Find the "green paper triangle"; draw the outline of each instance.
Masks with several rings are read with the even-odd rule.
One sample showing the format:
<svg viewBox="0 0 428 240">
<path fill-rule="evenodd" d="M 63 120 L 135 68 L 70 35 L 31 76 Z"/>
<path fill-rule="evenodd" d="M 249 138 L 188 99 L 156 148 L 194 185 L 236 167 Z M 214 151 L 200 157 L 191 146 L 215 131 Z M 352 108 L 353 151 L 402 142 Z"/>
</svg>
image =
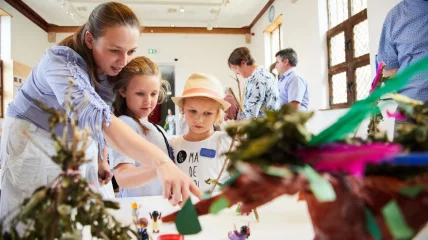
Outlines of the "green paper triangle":
<svg viewBox="0 0 428 240">
<path fill-rule="evenodd" d="M 228 186 L 234 183 L 236 179 L 240 176 L 241 173 L 238 171 L 236 171 L 232 174 L 231 174 L 230 178 L 222 184 L 223 187 Z"/>
<path fill-rule="evenodd" d="M 305 175 L 309 182 L 310 183 L 310 187 L 315 197 L 316 197 L 318 201 L 323 202 L 335 201 L 336 199 L 336 195 L 334 190 L 330 182 L 329 182 L 318 174 L 311 166 L 307 165 L 303 166 L 305 167 L 300 168 L 300 172 L 304 175 Z"/>
<path fill-rule="evenodd" d="M 195 207 L 194 206 L 189 198 L 186 202 L 182 208 L 178 213 L 175 220 L 176 227 L 178 232 L 183 235 L 190 235 L 199 233 L 202 230 Z"/>
<path fill-rule="evenodd" d="M 278 177 L 287 178 L 291 178 L 293 177 L 293 173 L 287 168 L 283 167 L 265 166 L 264 167 L 264 172 L 269 175 Z"/>
<path fill-rule="evenodd" d="M 367 208 L 365 208 L 366 227 L 369 232 L 373 237 L 376 240 L 381 240 L 382 238 L 381 232 L 376 220 L 373 213 Z"/>
<path fill-rule="evenodd" d="M 383 215 L 385 219 L 385 221 L 391 233 L 395 239 L 410 239 L 414 234 L 414 230 L 410 228 L 407 224 L 401 211 L 395 200 L 391 200 L 387 205 L 383 207 L 382 212 Z"/>
<path fill-rule="evenodd" d="M 425 188 L 424 186 L 418 185 L 419 186 L 404 187 L 400 189 L 399 188 L 399 193 L 409 198 L 414 198 L 418 196 Z"/>
<path fill-rule="evenodd" d="M 202 196 L 202 199 L 207 199 L 211 198 L 211 193 L 209 192 L 204 192 Z"/>
<path fill-rule="evenodd" d="M 222 210 L 226 208 L 228 208 L 229 204 L 228 200 L 223 196 L 222 196 L 213 203 L 210 207 L 210 213 L 216 214 L 218 213 Z"/>
</svg>

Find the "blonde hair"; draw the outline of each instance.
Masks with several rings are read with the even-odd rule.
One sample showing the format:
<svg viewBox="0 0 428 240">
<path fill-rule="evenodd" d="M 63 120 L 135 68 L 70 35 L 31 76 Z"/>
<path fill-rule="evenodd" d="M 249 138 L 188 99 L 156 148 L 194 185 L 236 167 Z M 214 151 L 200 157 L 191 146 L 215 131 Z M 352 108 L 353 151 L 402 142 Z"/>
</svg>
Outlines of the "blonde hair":
<svg viewBox="0 0 428 240">
<path fill-rule="evenodd" d="M 222 122 L 223 121 L 225 116 L 225 112 L 222 104 L 215 100 L 211 98 L 201 96 L 198 96 L 194 97 L 189 97 L 181 99 L 180 109 L 180 113 L 184 115 L 184 110 L 185 100 L 191 98 L 198 98 L 207 99 L 212 101 L 216 103 L 217 109 L 217 115 L 214 124 L 215 126 L 219 126 Z"/>
<path fill-rule="evenodd" d="M 167 93 L 170 88 L 169 83 L 161 78 L 161 73 L 159 67 L 147 57 L 142 56 L 135 58 L 123 68 L 119 74 L 115 77 L 115 81 L 113 87 L 113 91 L 115 95 L 115 99 L 113 103 L 114 113 L 117 116 L 125 115 L 131 117 L 134 121 L 138 123 L 144 134 L 148 133 L 148 128 L 141 124 L 139 120 L 136 115 L 129 110 L 127 105 L 126 100 L 119 92 L 121 90 L 126 91 L 130 81 L 136 76 L 152 76 L 159 75 L 161 85 L 160 86 L 158 100 L 158 104 L 163 103 L 167 98 Z"/>
</svg>

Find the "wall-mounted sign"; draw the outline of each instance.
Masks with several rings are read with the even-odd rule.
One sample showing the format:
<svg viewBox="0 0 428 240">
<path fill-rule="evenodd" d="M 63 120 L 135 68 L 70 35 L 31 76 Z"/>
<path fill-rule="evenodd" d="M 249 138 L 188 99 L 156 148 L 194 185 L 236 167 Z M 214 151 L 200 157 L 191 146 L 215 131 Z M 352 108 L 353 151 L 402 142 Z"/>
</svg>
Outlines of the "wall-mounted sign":
<svg viewBox="0 0 428 240">
<path fill-rule="evenodd" d="M 157 54 L 158 50 L 157 52 L 157 49 L 148 49 L 148 54 Z"/>
</svg>

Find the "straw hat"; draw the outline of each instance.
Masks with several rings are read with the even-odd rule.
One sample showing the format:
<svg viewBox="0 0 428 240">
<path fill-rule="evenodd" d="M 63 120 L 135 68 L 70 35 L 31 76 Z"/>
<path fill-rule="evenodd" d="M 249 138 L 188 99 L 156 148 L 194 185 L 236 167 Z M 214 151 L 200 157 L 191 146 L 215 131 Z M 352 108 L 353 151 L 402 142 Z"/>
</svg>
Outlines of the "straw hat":
<svg viewBox="0 0 428 240">
<path fill-rule="evenodd" d="M 224 110 L 226 110 L 230 107 L 230 103 L 223 100 L 224 96 L 224 90 L 222 85 L 218 79 L 213 76 L 200 73 L 193 73 L 187 80 L 185 84 L 184 89 L 182 96 L 178 97 L 173 97 L 171 98 L 174 103 L 180 107 L 182 107 L 182 99 L 192 97 L 206 97 L 214 100 L 218 102 L 222 105 Z"/>
</svg>

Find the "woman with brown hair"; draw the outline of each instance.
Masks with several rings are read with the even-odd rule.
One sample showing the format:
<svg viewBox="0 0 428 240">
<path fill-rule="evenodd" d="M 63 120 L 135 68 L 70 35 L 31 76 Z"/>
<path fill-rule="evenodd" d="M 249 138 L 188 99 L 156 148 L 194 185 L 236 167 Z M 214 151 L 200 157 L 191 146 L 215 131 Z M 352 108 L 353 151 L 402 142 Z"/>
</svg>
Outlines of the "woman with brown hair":
<svg viewBox="0 0 428 240">
<path fill-rule="evenodd" d="M 238 119 L 249 118 L 254 118 L 265 117 L 262 107 L 271 110 L 277 110 L 280 108 L 278 87 L 274 77 L 266 68 L 257 64 L 253 58 L 249 49 L 245 47 L 241 47 L 234 50 L 229 57 L 228 62 L 229 67 L 236 73 L 247 79 L 246 89 L 243 106 L 243 113 L 238 114 Z"/>
<path fill-rule="evenodd" d="M 75 83 L 72 87 L 71 102 L 74 111 L 69 113 L 69 118 L 76 119 L 81 128 L 88 127 L 91 131 L 94 143 L 86 150 L 97 159 L 99 154 L 98 174 L 101 181 L 108 182 L 111 177 L 107 160 L 106 148 L 107 146 L 130 157 L 136 161 L 153 167 L 162 184 L 164 197 L 170 199 L 171 204 L 176 205 L 182 200 L 186 200 L 192 191 L 197 196 L 201 195 L 198 189 L 188 177 L 172 163 L 166 154 L 140 136 L 112 114 L 109 104 L 113 101 L 112 85 L 114 78 L 133 58 L 138 44 L 140 33 L 140 22 L 131 9 L 121 3 L 109 2 L 97 6 L 91 13 L 87 22 L 74 34 L 48 50 L 35 67 L 8 108 L 2 135 L 1 148 L 3 163 L 2 199 L 0 205 L 0 217 L 10 216 L 11 212 L 38 187 L 49 184 L 60 172 L 60 168 L 33 143 L 35 142 L 42 147 L 52 156 L 55 148 L 49 129 L 48 116 L 37 103 L 38 101 L 45 106 L 65 111 L 66 93 L 70 85 L 69 78 L 74 79 Z M 57 134 L 62 135 L 62 128 L 56 128 Z M 27 132 L 30 136 L 24 135 L 23 131 Z"/>
</svg>

